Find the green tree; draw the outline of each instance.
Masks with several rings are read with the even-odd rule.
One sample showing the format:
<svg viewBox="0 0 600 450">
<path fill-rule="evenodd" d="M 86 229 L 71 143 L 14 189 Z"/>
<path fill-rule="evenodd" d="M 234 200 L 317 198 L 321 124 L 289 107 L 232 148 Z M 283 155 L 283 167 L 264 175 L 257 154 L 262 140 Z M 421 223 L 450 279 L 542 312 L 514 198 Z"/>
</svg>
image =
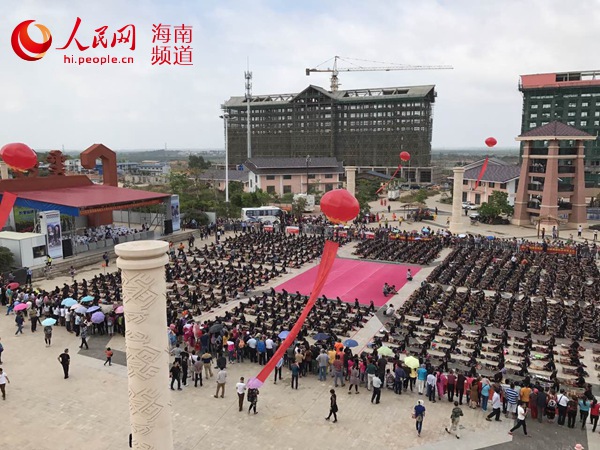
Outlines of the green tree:
<svg viewBox="0 0 600 450">
<path fill-rule="evenodd" d="M 423 189 L 419 189 L 414 195 L 414 201 L 420 203 L 425 203 L 428 197 L 428 193 L 427 190 Z"/>
<path fill-rule="evenodd" d="M 380 187 L 377 181 L 364 179 L 359 179 L 356 184 L 356 197 L 359 203 L 361 212 L 369 212 L 370 210 L 369 202 L 373 201 L 377 199 L 377 191 Z"/>
<path fill-rule="evenodd" d="M 292 208 L 291 213 L 295 218 L 300 219 L 303 215 L 306 205 L 307 201 L 305 197 L 297 197 L 292 203 Z"/>
<path fill-rule="evenodd" d="M 8 248 L 4 247 L 0 247 L 0 271 L 3 272 L 9 271 L 12 267 L 14 262 L 14 258 L 12 253 Z"/>
<path fill-rule="evenodd" d="M 500 191 L 494 191 L 488 198 L 488 202 L 482 203 L 479 209 L 479 213 L 481 217 L 494 219 L 503 214 L 510 216 L 512 216 L 514 209 L 508 202 L 508 193 Z"/>
<path fill-rule="evenodd" d="M 210 161 L 205 161 L 203 157 L 199 155 L 189 155 L 188 162 L 188 166 L 190 169 L 194 169 L 205 170 L 211 167 L 211 165 Z"/>
</svg>

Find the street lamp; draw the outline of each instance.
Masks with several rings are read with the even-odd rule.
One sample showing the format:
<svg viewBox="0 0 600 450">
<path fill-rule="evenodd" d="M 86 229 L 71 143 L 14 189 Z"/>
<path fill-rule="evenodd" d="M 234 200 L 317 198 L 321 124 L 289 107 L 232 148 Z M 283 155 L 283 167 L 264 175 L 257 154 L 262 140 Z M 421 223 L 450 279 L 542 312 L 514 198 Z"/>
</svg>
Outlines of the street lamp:
<svg viewBox="0 0 600 450">
<path fill-rule="evenodd" d="M 311 163 L 311 159 L 309 155 L 307 155 L 306 158 L 306 185 L 307 183 L 306 192 L 307 197 L 309 194 L 309 164 Z"/>
<path fill-rule="evenodd" d="M 218 117 L 224 119 L 224 135 L 225 157 L 225 202 L 229 204 L 229 185 L 228 162 L 228 147 L 227 130 L 229 114 L 225 113 Z"/>
</svg>

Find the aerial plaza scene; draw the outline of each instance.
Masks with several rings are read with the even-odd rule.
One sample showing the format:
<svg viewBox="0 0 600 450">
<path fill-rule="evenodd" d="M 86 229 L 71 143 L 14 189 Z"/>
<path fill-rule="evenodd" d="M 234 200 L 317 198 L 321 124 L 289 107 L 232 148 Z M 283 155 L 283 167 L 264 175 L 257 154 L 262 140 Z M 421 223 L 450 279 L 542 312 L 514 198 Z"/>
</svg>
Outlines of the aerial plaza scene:
<svg viewBox="0 0 600 450">
<path fill-rule="evenodd" d="M 312 2 L 285 5 L 273 2 L 192 5 L 149 2 L 145 13 L 129 5 L 86 5 L 80 12 L 65 4 L 50 10 L 38 1 L 6 12 L 3 81 L 10 87 L 0 113 L 7 125 L 0 132 L 0 441 L 2 449 L 289 449 L 321 447 L 434 449 L 600 449 L 600 283 L 598 235 L 600 228 L 600 71 L 589 70 L 596 11 L 593 2 L 582 1 L 576 9 L 550 1 L 541 12 L 534 3 L 464 1 L 447 4 L 435 2 L 348 3 L 342 10 Z M 576 27 L 563 27 L 560 42 L 540 35 L 557 21 L 578 22 Z M 420 40 L 414 18 L 437 24 Z M 57 108 L 51 116 L 34 106 L 38 98 Z M 265 17 L 264 27 L 245 29 Z M 45 87 L 29 83 L 44 78 Z"/>
</svg>

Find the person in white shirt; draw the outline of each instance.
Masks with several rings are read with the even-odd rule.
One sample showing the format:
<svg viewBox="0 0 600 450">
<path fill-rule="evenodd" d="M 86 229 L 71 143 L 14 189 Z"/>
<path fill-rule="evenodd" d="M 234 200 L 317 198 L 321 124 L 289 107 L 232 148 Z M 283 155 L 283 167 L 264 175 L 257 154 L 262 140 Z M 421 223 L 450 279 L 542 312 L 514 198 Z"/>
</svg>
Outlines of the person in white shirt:
<svg viewBox="0 0 600 450">
<path fill-rule="evenodd" d="M 526 417 L 527 411 L 526 407 L 523 406 L 523 402 L 519 401 L 518 403 L 517 412 L 517 420 L 516 424 L 508 433 L 513 436 L 513 432 L 517 429 L 522 426 L 523 428 L 524 433 L 527 437 Z"/>
<path fill-rule="evenodd" d="M 381 392 L 382 380 L 376 375 L 375 375 L 372 380 L 373 394 L 372 393 L 371 403 L 374 403 L 379 404 L 380 402 Z"/>
<path fill-rule="evenodd" d="M 427 393 L 428 399 L 434 403 L 436 403 L 435 396 L 436 392 L 436 383 L 437 379 L 435 373 L 430 373 L 427 377 L 426 384 L 427 382 Z"/>
<path fill-rule="evenodd" d="M 239 403 L 239 411 L 242 412 L 245 393 L 246 389 L 246 385 L 244 381 L 244 377 L 241 377 L 239 382 L 236 385 L 236 390 L 238 395 Z"/>
<path fill-rule="evenodd" d="M 7 383 L 11 383 L 7 375 L 3 370 L 4 369 L 0 368 L 0 391 L 2 394 L 2 399 L 5 400 L 6 398 L 6 393 L 5 388 Z"/>
<path fill-rule="evenodd" d="M 216 380 L 217 384 L 216 395 L 213 397 L 218 398 L 219 391 L 221 391 L 221 398 L 224 398 L 224 394 L 226 381 L 227 377 L 227 373 L 225 368 L 222 368 L 217 374 Z"/>
<path fill-rule="evenodd" d="M 270 336 L 269 338 L 267 338 L 265 342 L 266 350 L 266 356 L 268 362 L 272 357 L 274 352 L 274 341 L 273 341 Z"/>
<path fill-rule="evenodd" d="M 500 388 L 497 384 L 494 387 L 494 393 L 492 399 L 492 405 L 493 411 L 485 419 L 490 422 L 495 415 L 495 421 L 501 421 L 500 416 L 502 404 L 500 393 Z"/>
</svg>

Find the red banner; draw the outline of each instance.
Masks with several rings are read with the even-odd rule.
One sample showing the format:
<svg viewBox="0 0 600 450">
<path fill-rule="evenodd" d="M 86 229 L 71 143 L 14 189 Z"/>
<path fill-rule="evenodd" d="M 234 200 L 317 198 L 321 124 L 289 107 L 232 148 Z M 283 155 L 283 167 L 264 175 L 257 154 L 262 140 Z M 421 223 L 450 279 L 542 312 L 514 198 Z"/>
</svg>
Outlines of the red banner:
<svg viewBox="0 0 600 450">
<path fill-rule="evenodd" d="M 568 247 L 547 247 L 547 253 L 554 254 L 559 254 L 576 255 L 576 249 Z M 520 248 L 521 251 L 525 251 L 527 250 L 535 252 L 542 252 L 543 248 L 539 245 L 521 245 Z"/>
<path fill-rule="evenodd" d="M 287 337 L 283 341 L 273 356 L 260 372 L 255 379 L 248 380 L 248 387 L 260 387 L 267 379 L 279 360 L 283 357 L 286 351 L 295 340 L 306 319 L 316 302 L 333 266 L 339 244 L 328 240 L 325 244 L 317 276 L 310 297 L 299 318 Z"/>
<path fill-rule="evenodd" d="M 15 194 L 8 192 L 4 192 L 0 206 L 0 230 L 4 227 L 17 198 Z"/>
<path fill-rule="evenodd" d="M 476 181 L 474 189 L 476 190 L 478 187 L 480 182 L 484 175 L 488 165 L 489 158 L 487 156 L 481 168 L 480 172 Z"/>
</svg>

